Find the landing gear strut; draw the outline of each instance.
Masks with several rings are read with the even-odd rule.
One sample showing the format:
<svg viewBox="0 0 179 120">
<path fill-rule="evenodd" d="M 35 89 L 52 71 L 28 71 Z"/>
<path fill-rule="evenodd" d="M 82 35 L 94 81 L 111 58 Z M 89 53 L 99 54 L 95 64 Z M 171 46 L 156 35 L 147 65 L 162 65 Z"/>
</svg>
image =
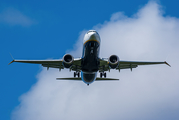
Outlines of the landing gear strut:
<svg viewBox="0 0 179 120">
<path fill-rule="evenodd" d="M 100 78 L 102 78 L 104 76 L 105 79 L 106 77 L 106 72 L 101 72 L 100 74 Z"/>
<path fill-rule="evenodd" d="M 74 76 L 75 78 L 77 74 L 78 78 L 80 77 L 80 73 L 78 72 L 74 72 Z"/>
</svg>

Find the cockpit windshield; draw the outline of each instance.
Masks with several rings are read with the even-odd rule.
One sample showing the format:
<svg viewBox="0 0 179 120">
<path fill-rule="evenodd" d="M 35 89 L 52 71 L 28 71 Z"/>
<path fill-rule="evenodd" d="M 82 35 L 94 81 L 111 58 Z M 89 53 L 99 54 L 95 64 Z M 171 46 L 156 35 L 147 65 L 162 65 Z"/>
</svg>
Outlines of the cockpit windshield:
<svg viewBox="0 0 179 120">
<path fill-rule="evenodd" d="M 91 32 L 94 32 L 98 34 L 95 30 L 89 30 L 87 33 L 87 34 Z"/>
</svg>

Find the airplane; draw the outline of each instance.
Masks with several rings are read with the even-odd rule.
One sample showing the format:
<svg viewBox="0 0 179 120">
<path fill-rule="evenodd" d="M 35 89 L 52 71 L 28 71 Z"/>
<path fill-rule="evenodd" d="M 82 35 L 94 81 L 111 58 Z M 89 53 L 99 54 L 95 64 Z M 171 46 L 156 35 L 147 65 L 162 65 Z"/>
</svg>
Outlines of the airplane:
<svg viewBox="0 0 179 120">
<path fill-rule="evenodd" d="M 110 78 L 106 78 L 106 71 L 110 71 L 110 69 L 114 69 L 119 71 L 119 73 L 121 69 L 132 69 L 138 67 L 138 65 L 146 65 L 161 64 L 165 64 L 169 66 L 170 66 L 166 61 L 162 62 L 150 62 L 130 61 L 121 61 L 117 55 L 112 55 L 108 58 L 100 58 L 99 55 L 101 40 L 99 35 L 97 31 L 95 30 L 90 30 L 84 35 L 83 46 L 82 57 L 80 58 L 75 58 L 71 55 L 69 54 L 65 54 L 62 59 L 50 60 L 17 60 L 13 59 L 9 64 L 16 62 L 27 63 L 40 64 L 44 67 L 47 67 L 47 71 L 50 68 L 57 68 L 60 70 L 66 68 L 70 69 L 70 71 L 75 71 L 74 73 L 74 77 L 70 78 L 55 78 L 58 80 L 82 80 L 85 84 L 89 85 L 95 81 L 110 80 L 120 80 L 118 79 Z M 98 72 L 100 73 L 100 77 L 98 79 L 97 75 L 97 71 Z M 81 78 L 80 75 L 80 71 L 81 73 Z"/>
</svg>

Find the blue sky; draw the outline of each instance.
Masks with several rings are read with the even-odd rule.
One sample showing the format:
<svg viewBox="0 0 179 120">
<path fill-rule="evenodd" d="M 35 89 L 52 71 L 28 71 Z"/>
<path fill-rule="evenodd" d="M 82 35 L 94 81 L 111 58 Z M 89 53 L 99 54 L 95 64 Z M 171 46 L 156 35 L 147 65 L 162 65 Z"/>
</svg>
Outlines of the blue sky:
<svg viewBox="0 0 179 120">
<path fill-rule="evenodd" d="M 12 117 L 12 113 L 17 106 L 22 102 L 20 96 L 25 93 L 32 89 L 32 86 L 35 86 L 41 75 L 41 73 L 45 71 L 43 68 L 38 65 L 24 64 L 12 63 L 14 64 L 8 65 L 8 64 L 12 59 L 9 53 L 11 53 L 15 59 L 56 59 L 60 58 L 68 51 L 78 50 L 75 46 L 76 43 L 79 43 L 80 39 L 80 35 L 85 31 L 90 29 L 97 28 L 101 34 L 104 34 L 104 29 L 102 30 L 99 26 L 103 27 L 110 24 L 111 16 L 118 12 L 123 12 L 124 16 L 133 18 L 139 10 L 145 6 L 148 2 L 148 0 L 124 0 L 126 1 L 113 0 L 107 1 L 97 0 L 83 1 L 85 0 L 71 1 L 68 0 L 64 1 L 36 1 L 32 0 L 28 2 L 19 0 L 20 1 L 5 1 L 1 0 L 0 5 L 0 42 L 1 40 L 0 49 L 1 63 L 0 98 L 0 120 L 10 120 Z M 160 1 L 156 1 L 156 4 L 160 5 L 163 17 L 179 18 L 178 7 L 178 0 L 162 0 Z M 124 58 L 129 58 L 137 60 L 140 58 L 146 60 L 145 56 L 144 54 L 142 58 L 136 51 L 137 57 L 134 55 L 130 55 L 134 57 L 128 57 L 124 55 L 120 52 Z M 157 60 L 165 59 L 166 55 L 159 57 L 161 58 L 156 57 Z M 175 97 L 178 99 L 178 94 L 176 93 Z M 176 110 L 179 111 L 179 107 L 177 105 Z M 79 53 L 75 56 L 81 57 Z M 70 76 L 73 74 L 72 73 L 66 74 Z M 108 44 L 103 44 L 103 48 Z M 125 73 L 124 74 L 130 75 L 131 73 Z M 112 54 L 110 52 L 106 51 L 108 54 Z M 151 60 L 155 60 L 153 56 Z M 141 71 L 146 67 L 142 67 Z M 161 113 L 165 114 L 165 110 Z M 117 18 L 121 19 L 119 15 Z M 80 88 L 86 87 L 84 83 L 84 86 Z M 115 43 L 111 43 L 111 47 L 112 45 Z M 144 49 L 138 50 L 140 51 Z M 103 53 L 100 55 L 104 55 Z M 54 71 L 50 71 L 50 73 Z M 104 38 L 103 36 L 100 37 Z"/>
</svg>

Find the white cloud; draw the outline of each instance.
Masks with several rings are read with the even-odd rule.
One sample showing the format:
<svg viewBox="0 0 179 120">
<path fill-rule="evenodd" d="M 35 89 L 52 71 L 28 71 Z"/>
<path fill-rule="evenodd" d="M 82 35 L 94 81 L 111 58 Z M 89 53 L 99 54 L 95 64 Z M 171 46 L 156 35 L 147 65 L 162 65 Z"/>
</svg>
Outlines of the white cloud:
<svg viewBox="0 0 179 120">
<path fill-rule="evenodd" d="M 48 71 L 44 68 L 37 78 L 38 82 L 31 88 L 31 90 L 20 97 L 20 104 L 14 111 L 12 115 L 12 120 L 28 120 L 37 119 L 47 120 L 51 119 L 56 120 L 60 119 L 65 120 L 73 119 L 84 120 L 98 119 L 103 120 L 115 119 L 130 120 L 142 119 L 149 120 L 156 120 L 160 119 L 164 120 L 173 119 L 179 119 L 178 111 L 179 113 L 179 86 L 179 76 L 178 71 L 179 49 L 178 45 L 179 31 L 179 23 L 178 18 L 170 17 L 171 16 L 164 17 L 161 10 L 161 6 L 154 2 L 149 2 L 132 17 L 125 16 L 124 14 L 119 13 L 113 14 L 110 21 L 104 23 L 104 24 L 93 27 L 98 30 L 102 40 L 101 47 L 101 57 L 108 57 L 112 54 L 116 54 L 123 60 L 136 60 L 159 61 L 164 61 L 168 55 L 168 61 L 171 65 L 171 68 L 165 65 L 147 66 L 141 66 L 130 72 L 130 70 L 122 70 L 120 72 L 112 70 L 107 76 L 110 77 L 120 78 L 120 81 L 116 82 L 95 82 L 88 87 L 83 82 L 71 81 L 56 81 L 55 77 L 64 77 L 72 75 L 68 70 L 65 70 L 60 73 L 55 68 Z M 73 47 L 75 48 L 73 52 L 74 56 L 80 56 L 81 54 L 82 46 L 78 46 L 81 48 Z M 80 36 L 77 43 L 82 41 Z"/>
<path fill-rule="evenodd" d="M 16 9 L 12 8 L 7 8 L 0 12 L 0 23 L 11 25 L 14 25 L 12 26 L 16 25 L 25 26 L 25 27 L 30 26 L 36 22 L 27 16 L 23 14 L 23 13 Z"/>
</svg>

